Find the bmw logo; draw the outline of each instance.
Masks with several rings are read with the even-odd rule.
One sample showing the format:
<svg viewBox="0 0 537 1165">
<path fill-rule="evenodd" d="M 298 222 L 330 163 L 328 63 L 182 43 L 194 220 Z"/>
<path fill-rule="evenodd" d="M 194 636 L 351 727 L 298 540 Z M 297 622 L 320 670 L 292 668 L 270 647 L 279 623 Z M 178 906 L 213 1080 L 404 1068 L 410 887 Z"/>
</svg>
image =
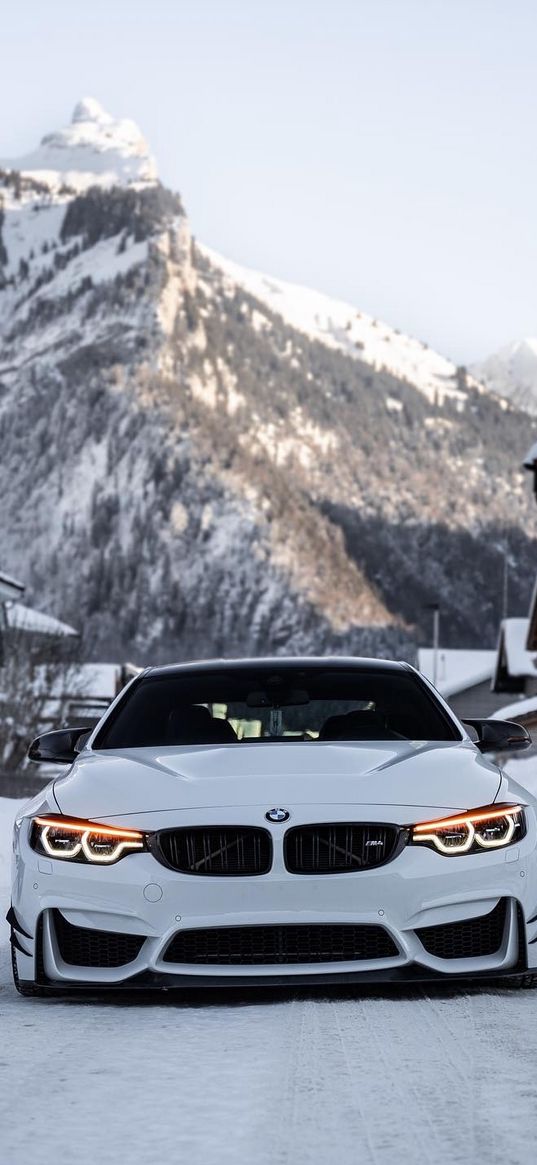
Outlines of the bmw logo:
<svg viewBox="0 0 537 1165">
<path fill-rule="evenodd" d="M 266 812 L 265 816 L 267 820 L 277 823 L 281 823 L 289 820 L 290 814 L 288 810 L 281 808 L 274 808 Z"/>
</svg>

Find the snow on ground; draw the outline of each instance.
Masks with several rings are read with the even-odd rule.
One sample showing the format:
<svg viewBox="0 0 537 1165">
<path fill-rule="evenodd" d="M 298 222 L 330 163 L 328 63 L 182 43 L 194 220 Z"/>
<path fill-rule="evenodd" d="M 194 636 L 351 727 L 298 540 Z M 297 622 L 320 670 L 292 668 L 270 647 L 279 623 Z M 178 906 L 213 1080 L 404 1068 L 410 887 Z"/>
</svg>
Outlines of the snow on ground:
<svg viewBox="0 0 537 1165">
<path fill-rule="evenodd" d="M 533 712 L 537 712 L 537 696 L 525 698 L 521 696 L 519 698 L 492 713 L 491 719 L 511 719 L 520 716 L 525 716 Z"/>
<path fill-rule="evenodd" d="M 537 1120 L 534 1084 L 537 1066 L 537 994 L 499 988 L 326 990 L 203 995 L 184 999 L 162 997 L 23 1000 L 13 990 L 9 970 L 7 926 L 0 931 L 0 1137 L 2 1159 L 12 1165 L 47 1165 L 68 1153 L 81 1165 L 166 1161 L 203 1165 L 379 1165 L 470 1162 L 491 1165 L 520 1165 L 533 1160 Z M 9 834 L 17 802 L 0 799 L 0 904 L 2 916 L 8 905 Z"/>
<path fill-rule="evenodd" d="M 26 262 L 34 278 L 50 266 L 53 258 L 51 251 L 52 244 L 58 245 L 66 204 L 65 195 L 53 201 L 49 193 L 36 197 L 35 192 L 22 194 L 18 199 L 12 189 L 4 187 L 2 192 L 3 210 L 2 236 L 8 262 L 4 265 L 3 274 L 7 279 L 18 276 L 21 260 Z"/>
</svg>

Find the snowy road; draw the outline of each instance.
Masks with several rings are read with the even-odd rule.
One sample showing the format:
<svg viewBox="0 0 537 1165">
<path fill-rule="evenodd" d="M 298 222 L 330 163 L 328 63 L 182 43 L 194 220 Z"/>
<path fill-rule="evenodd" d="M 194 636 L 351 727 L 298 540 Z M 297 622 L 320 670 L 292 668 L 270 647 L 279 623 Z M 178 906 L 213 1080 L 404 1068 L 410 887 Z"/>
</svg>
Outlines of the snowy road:
<svg viewBox="0 0 537 1165">
<path fill-rule="evenodd" d="M 6 925 L 0 928 L 0 1160 L 11 1165 L 49 1165 L 63 1158 L 85 1165 L 96 1162 L 177 1162 L 192 1165 L 320 1165 L 484 1162 L 511 1165 L 535 1161 L 537 1128 L 537 991 L 374 989 L 359 997 L 347 990 L 203 996 L 185 1003 L 156 996 L 138 1001 L 21 1000 L 11 985 Z M 17 802 L 0 800 L 0 904 L 2 920 L 8 903 L 9 831 Z"/>
</svg>

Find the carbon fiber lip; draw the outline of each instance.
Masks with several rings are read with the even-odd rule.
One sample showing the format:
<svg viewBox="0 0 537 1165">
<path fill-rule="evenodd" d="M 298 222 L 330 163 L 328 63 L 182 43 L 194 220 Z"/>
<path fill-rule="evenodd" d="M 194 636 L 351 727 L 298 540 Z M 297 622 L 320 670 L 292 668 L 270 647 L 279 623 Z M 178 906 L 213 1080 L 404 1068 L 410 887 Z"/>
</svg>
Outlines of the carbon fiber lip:
<svg viewBox="0 0 537 1165">
<path fill-rule="evenodd" d="M 327 986 L 373 986 L 377 985 L 408 986 L 424 984 L 451 986 L 464 984 L 505 981 L 515 979 L 526 970 L 525 966 L 512 967 L 508 972 L 497 971 L 451 975 L 414 966 L 407 966 L 379 972 L 322 973 L 318 975 L 224 976 L 205 976 L 166 974 L 155 972 L 142 972 L 113 986 L 79 982 L 62 985 L 50 983 L 44 988 L 52 994 L 68 995 L 73 994 L 109 995 L 148 991 L 162 992 L 181 990 L 241 989 L 258 990 L 274 987 L 291 990 L 298 987 L 313 988 Z"/>
</svg>

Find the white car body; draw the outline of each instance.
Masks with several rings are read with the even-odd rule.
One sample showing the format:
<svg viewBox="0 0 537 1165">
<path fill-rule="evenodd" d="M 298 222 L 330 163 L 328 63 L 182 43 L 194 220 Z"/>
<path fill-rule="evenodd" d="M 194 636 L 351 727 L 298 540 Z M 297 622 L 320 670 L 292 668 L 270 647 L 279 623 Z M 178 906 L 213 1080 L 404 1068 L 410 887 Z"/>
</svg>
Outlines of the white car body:
<svg viewBox="0 0 537 1165">
<path fill-rule="evenodd" d="M 461 739 L 438 742 L 404 740 L 248 743 L 97 750 L 92 745 L 115 704 L 86 743 L 72 767 L 24 807 L 15 825 L 11 922 L 16 977 L 20 982 L 58 988 L 160 987 L 223 984 L 272 984 L 498 976 L 537 968 L 537 818 L 534 798 L 481 754 L 438 694 L 428 685 Z M 376 867 L 341 873 L 292 873 L 284 862 L 284 838 L 290 828 L 327 823 L 385 823 L 406 827 L 497 803 L 524 804 L 527 831 L 517 844 L 485 852 L 446 856 L 422 845 L 404 844 L 392 859 Z M 148 851 L 132 853 L 113 864 L 92 866 L 42 855 L 29 845 L 33 818 L 52 814 L 148 833 L 192 827 L 254 827 L 269 832 L 273 857 L 268 872 L 251 876 L 198 876 L 169 868 Z M 308 962 L 216 963 L 169 962 L 163 957 L 177 934 L 226 928 L 261 927 L 381 927 L 393 941 L 389 955 Z M 484 955 L 443 958 L 427 949 L 419 933 L 424 928 L 451 926 L 489 915 L 504 903 L 498 949 Z M 120 965 L 90 966 L 64 960 L 57 930 L 58 913 L 73 928 L 119 936 L 140 936 L 134 957 Z M 268 820 L 266 814 L 276 808 L 288 813 L 287 821 Z"/>
</svg>

